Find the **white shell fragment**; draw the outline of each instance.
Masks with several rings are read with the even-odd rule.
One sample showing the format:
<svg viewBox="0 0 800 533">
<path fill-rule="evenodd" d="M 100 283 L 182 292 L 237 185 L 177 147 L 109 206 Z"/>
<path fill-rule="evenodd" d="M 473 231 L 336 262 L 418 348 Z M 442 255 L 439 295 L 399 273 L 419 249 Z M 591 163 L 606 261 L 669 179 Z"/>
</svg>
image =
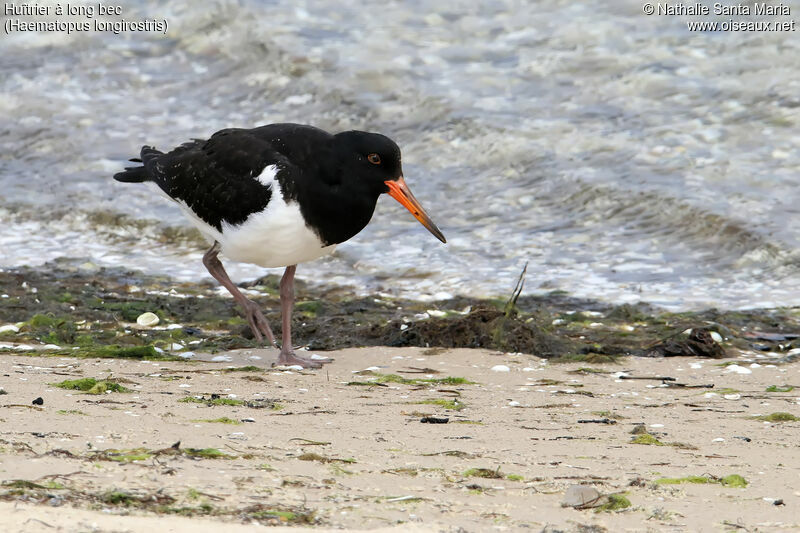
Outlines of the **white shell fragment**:
<svg viewBox="0 0 800 533">
<path fill-rule="evenodd" d="M 496 365 L 492 367 L 491 366 L 491 371 L 498 372 L 510 372 L 510 367 L 509 367 L 505 365 Z"/>
<path fill-rule="evenodd" d="M 151 312 L 147 312 L 140 315 L 137 319 L 137 324 L 144 327 L 150 327 L 154 326 L 158 324 L 160 320 L 157 315 Z"/>
<path fill-rule="evenodd" d="M 16 326 L 12 324 L 8 324 L 6 325 L 0 326 L 0 334 L 8 332 L 18 333 L 20 329 Z"/>
<path fill-rule="evenodd" d="M 731 365 L 727 366 L 725 372 L 741 374 L 751 374 L 752 370 L 748 368 L 740 366 L 736 364 Z"/>
<path fill-rule="evenodd" d="M 717 332 L 716 331 L 712 331 L 711 330 L 710 335 L 713 340 L 718 343 L 722 342 L 723 340 L 722 336 Z"/>
</svg>

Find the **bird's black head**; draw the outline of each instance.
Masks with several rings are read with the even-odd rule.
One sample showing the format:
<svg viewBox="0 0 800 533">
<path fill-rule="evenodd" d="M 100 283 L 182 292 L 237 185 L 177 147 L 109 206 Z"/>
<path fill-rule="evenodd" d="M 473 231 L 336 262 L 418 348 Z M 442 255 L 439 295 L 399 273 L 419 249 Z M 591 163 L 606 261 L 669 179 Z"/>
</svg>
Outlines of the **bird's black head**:
<svg viewBox="0 0 800 533">
<path fill-rule="evenodd" d="M 337 146 L 337 152 L 342 158 L 341 164 L 343 173 L 367 186 L 376 194 L 388 192 L 387 186 L 383 183 L 388 180 L 396 180 L 402 177 L 401 153 L 396 143 L 387 137 L 380 134 L 360 131 L 348 131 L 334 135 Z"/>
<path fill-rule="evenodd" d="M 407 187 L 403 175 L 400 150 L 396 143 L 384 135 L 360 131 L 347 131 L 335 135 L 336 151 L 342 157 L 341 168 L 344 175 L 357 182 L 362 187 L 366 188 L 374 194 L 376 199 L 381 193 L 388 193 L 405 207 L 435 236 L 442 242 L 446 242 L 445 238 Z"/>
</svg>

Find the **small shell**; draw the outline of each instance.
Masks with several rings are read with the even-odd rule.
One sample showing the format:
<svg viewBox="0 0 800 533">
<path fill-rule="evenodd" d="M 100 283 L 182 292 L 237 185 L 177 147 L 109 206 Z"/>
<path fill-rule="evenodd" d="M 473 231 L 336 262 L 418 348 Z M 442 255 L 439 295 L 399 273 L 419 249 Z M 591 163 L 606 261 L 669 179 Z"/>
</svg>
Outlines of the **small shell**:
<svg viewBox="0 0 800 533">
<path fill-rule="evenodd" d="M 496 365 L 491 368 L 492 371 L 497 372 L 509 372 L 510 370 L 509 366 L 503 365 Z"/>
<path fill-rule="evenodd" d="M 8 332 L 17 333 L 19 332 L 19 328 L 15 325 L 11 324 L 7 324 L 7 325 L 0 326 L 0 333 L 4 333 Z"/>
<path fill-rule="evenodd" d="M 137 319 L 137 324 L 144 327 L 151 327 L 157 325 L 160 321 L 157 315 L 151 312 L 147 312 L 140 315 Z"/>
</svg>

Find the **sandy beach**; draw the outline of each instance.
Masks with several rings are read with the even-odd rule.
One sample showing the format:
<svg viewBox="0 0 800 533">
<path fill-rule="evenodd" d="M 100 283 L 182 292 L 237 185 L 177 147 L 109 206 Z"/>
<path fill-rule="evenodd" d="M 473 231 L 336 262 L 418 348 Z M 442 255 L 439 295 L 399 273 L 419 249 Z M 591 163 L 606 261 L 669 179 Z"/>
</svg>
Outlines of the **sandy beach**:
<svg viewBox="0 0 800 533">
<path fill-rule="evenodd" d="M 371 347 L 325 352 L 336 360 L 317 372 L 268 368 L 272 350 L 238 350 L 225 353 L 223 362 L 141 361 L 5 355 L 0 358 L 5 394 L 0 397 L 0 418 L 5 429 L 0 442 L 0 477 L 3 483 L 0 522 L 2 531 L 152 531 L 253 531 L 273 526 L 400 531 L 477 531 L 500 530 L 571 531 L 789 531 L 800 527 L 795 460 L 800 424 L 776 413 L 799 414 L 797 391 L 788 390 L 800 381 L 797 364 L 731 364 L 732 360 L 620 358 L 616 364 L 552 363 L 535 357 L 482 350 Z M 597 510 L 561 506 L 572 485 L 592 487 L 602 494 Z M 86 378 L 120 385 L 129 391 L 94 394 L 60 388 L 52 384 Z"/>
</svg>

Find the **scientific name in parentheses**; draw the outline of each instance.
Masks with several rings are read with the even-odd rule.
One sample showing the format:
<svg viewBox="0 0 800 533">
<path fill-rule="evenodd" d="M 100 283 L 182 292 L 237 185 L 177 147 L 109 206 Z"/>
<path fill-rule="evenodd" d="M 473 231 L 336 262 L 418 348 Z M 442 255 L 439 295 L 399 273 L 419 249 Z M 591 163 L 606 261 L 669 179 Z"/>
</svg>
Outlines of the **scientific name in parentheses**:
<svg viewBox="0 0 800 533">
<path fill-rule="evenodd" d="M 763 2 L 758 2 L 751 4 L 725 4 L 718 2 L 710 6 L 699 3 L 690 4 L 680 3 L 671 4 L 667 3 L 658 3 L 656 6 L 656 15 L 683 16 L 705 16 L 709 15 L 748 16 L 752 15 L 761 16 L 787 16 L 791 15 L 791 10 L 790 6 L 782 4 L 770 4 Z"/>
</svg>

